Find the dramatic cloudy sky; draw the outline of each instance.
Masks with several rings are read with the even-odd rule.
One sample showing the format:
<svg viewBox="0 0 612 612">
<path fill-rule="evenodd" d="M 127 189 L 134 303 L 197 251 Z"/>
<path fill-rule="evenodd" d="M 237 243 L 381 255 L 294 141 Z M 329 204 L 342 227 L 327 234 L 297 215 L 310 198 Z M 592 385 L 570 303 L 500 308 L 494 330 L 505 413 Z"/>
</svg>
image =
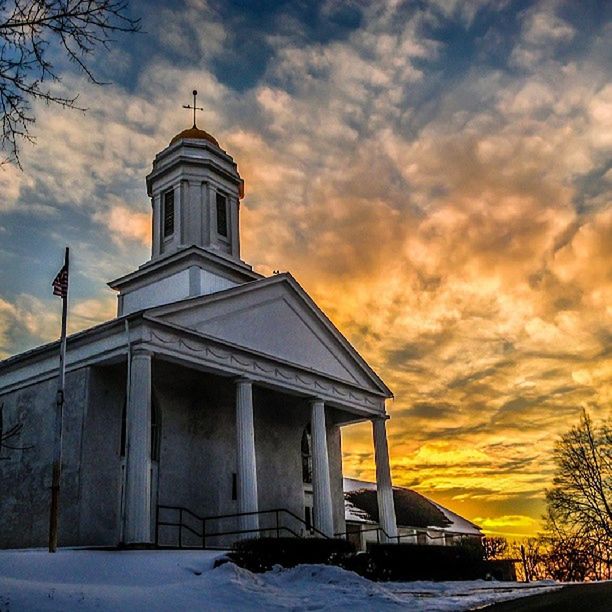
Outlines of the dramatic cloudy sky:
<svg viewBox="0 0 612 612">
<path fill-rule="evenodd" d="M 288 2 L 189 0 L 182 2 L 133 2 L 133 12 L 143 18 L 143 34 L 120 39 L 110 53 L 97 59 L 98 76 L 115 84 L 92 87 L 68 65 L 62 70 L 65 87 L 78 89 L 87 114 L 36 106 L 38 144 L 22 149 L 23 172 L 6 166 L 0 170 L 0 357 L 57 337 L 59 303 L 50 296 L 49 283 L 60 264 L 64 244 L 72 245 L 74 270 L 71 325 L 74 330 L 114 316 L 115 297 L 105 284 L 147 260 L 150 246 L 149 210 L 144 181 L 153 157 L 190 119 L 182 107 L 196 86 L 205 110 L 199 121 L 238 162 L 248 192 L 242 208 L 243 257 L 263 273 L 289 269 L 394 390 L 389 431 L 394 479 L 445 503 L 495 533 L 534 533 L 543 507 L 543 491 L 552 478 L 551 451 L 555 438 L 577 420 L 583 407 L 596 419 L 610 413 L 612 396 L 612 229 L 611 186 L 612 110 L 610 6 L 607 2 L 478 0 Z M 345 474 L 373 479 L 370 428 L 358 425 L 343 434 Z"/>
</svg>

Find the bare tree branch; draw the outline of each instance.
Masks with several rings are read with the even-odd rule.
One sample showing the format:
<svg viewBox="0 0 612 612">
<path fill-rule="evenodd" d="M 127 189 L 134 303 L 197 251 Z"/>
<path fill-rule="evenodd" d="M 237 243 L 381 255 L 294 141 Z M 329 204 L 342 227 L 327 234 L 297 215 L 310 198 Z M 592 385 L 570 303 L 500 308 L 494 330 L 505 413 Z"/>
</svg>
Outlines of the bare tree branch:
<svg viewBox="0 0 612 612">
<path fill-rule="evenodd" d="M 50 59 L 50 48 L 54 46 L 62 49 L 70 61 L 77 65 L 90 81 L 96 84 L 103 84 L 95 75 L 90 65 L 91 56 L 100 47 L 109 50 L 115 33 L 140 31 L 139 21 L 128 16 L 128 0 L 0 0 L 0 120 L 1 124 L 0 147 L 4 152 L 4 159 L 1 163 L 12 162 L 20 166 L 19 147 L 21 141 L 35 142 L 31 130 L 36 120 L 31 109 L 34 101 L 39 100 L 66 108 L 82 110 L 76 103 L 79 95 L 65 96 L 56 94 L 50 85 L 62 81 Z"/>
<path fill-rule="evenodd" d="M 600 579 L 604 577 L 610 577 L 612 553 L 612 424 L 605 422 L 595 428 L 588 414 L 584 411 L 579 424 L 563 435 L 556 446 L 554 455 L 557 468 L 552 487 L 546 493 L 547 504 L 546 529 L 542 539 L 548 550 L 547 562 L 552 570 L 548 573 L 554 578 L 568 580 Z"/>
</svg>

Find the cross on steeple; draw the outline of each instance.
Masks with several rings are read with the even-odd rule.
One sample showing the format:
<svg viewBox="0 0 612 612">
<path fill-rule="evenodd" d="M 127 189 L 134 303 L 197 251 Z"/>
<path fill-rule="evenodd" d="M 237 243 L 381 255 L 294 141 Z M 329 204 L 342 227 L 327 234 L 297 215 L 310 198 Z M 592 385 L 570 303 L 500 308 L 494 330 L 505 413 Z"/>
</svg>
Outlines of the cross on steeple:
<svg viewBox="0 0 612 612">
<path fill-rule="evenodd" d="M 188 109 L 193 109 L 193 127 L 196 128 L 196 111 L 198 110 L 203 111 L 205 110 L 201 107 L 196 107 L 197 90 L 194 89 L 192 93 L 193 95 L 193 106 L 189 105 L 183 105 L 183 108 Z"/>
</svg>

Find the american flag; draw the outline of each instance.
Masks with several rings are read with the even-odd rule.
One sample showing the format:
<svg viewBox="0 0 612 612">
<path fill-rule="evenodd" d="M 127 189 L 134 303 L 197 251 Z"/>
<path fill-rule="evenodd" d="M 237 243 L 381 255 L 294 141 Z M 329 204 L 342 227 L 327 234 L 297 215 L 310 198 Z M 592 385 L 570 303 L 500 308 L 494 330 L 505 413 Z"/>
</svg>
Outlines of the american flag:
<svg viewBox="0 0 612 612">
<path fill-rule="evenodd" d="M 66 298 L 68 290 L 68 270 L 65 264 L 60 270 L 55 278 L 52 283 L 53 289 L 53 294 L 62 298 Z"/>
</svg>

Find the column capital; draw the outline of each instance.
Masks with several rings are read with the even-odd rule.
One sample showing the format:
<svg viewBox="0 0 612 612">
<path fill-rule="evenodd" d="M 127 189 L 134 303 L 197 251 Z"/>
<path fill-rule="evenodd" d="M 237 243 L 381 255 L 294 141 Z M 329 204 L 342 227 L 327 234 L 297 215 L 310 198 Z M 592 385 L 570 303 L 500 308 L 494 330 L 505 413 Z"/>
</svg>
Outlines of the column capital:
<svg viewBox="0 0 612 612">
<path fill-rule="evenodd" d="M 385 422 L 390 419 L 390 415 L 386 413 L 384 414 L 374 415 L 370 417 L 371 422 L 380 421 L 385 421 Z"/>
<path fill-rule="evenodd" d="M 233 379 L 235 384 L 238 385 L 252 385 L 254 381 L 250 378 L 244 376 L 240 376 Z"/>
<path fill-rule="evenodd" d="M 312 406 L 319 403 L 325 405 L 325 403 L 323 399 L 319 397 L 310 397 L 308 400 L 309 405 Z"/>
<path fill-rule="evenodd" d="M 132 358 L 153 358 L 153 351 L 147 348 L 139 346 L 131 348 L 131 354 Z"/>
</svg>

